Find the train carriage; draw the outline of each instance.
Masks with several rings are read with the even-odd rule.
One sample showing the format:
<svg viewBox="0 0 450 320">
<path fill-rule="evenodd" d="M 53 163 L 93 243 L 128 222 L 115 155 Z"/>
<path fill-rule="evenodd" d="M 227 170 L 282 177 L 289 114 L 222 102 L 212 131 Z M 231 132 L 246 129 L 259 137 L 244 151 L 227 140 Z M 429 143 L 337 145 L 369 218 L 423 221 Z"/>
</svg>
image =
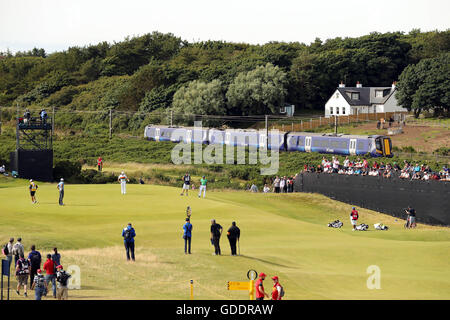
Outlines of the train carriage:
<svg viewBox="0 0 450 320">
<path fill-rule="evenodd" d="M 267 145 L 271 151 L 275 146 L 275 140 L 278 144 L 278 150 L 283 151 L 313 152 L 346 155 L 368 155 L 374 157 L 392 157 L 392 145 L 389 137 L 379 135 L 367 136 L 337 134 L 339 135 L 302 132 L 269 132 L 269 138 L 263 130 L 253 130 L 231 129 L 224 130 L 204 128 L 201 129 L 189 127 L 147 126 L 144 131 L 144 135 L 147 139 L 157 141 L 166 141 L 191 143 L 214 144 L 224 144 L 230 146 L 234 146 L 263 148 Z"/>
</svg>

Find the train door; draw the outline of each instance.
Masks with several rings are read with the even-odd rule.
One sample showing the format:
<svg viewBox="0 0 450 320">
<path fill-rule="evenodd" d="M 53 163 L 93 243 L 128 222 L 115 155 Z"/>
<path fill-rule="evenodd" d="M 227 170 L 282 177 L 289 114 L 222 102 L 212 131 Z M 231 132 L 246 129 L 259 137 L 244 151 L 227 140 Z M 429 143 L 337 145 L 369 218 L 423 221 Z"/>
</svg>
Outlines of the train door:
<svg viewBox="0 0 450 320">
<path fill-rule="evenodd" d="M 156 128 L 155 131 L 155 141 L 159 141 L 160 137 L 160 128 Z"/>
<path fill-rule="evenodd" d="M 259 145 L 260 148 L 266 148 L 267 144 L 267 138 L 266 134 L 260 134 Z"/>
<path fill-rule="evenodd" d="M 305 152 L 311 152 L 311 147 L 312 137 L 305 137 Z"/>
<path fill-rule="evenodd" d="M 352 155 L 356 155 L 356 149 L 357 139 L 350 139 L 349 148 L 349 154 Z"/>
<path fill-rule="evenodd" d="M 231 139 L 231 133 L 229 132 L 225 132 L 225 143 L 226 145 L 230 145 Z"/>
<path fill-rule="evenodd" d="M 186 143 L 190 144 L 192 140 L 192 130 L 186 130 Z"/>
</svg>

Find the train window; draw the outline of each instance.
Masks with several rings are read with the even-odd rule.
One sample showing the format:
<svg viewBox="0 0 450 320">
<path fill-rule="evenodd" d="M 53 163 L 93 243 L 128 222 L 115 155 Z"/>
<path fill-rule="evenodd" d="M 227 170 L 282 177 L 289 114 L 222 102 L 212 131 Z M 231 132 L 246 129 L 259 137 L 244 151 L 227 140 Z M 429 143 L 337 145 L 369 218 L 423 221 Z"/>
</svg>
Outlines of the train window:
<svg viewBox="0 0 450 320">
<path fill-rule="evenodd" d="M 360 141 L 357 143 L 357 149 L 359 150 L 363 150 L 364 148 L 364 142 Z"/>
<path fill-rule="evenodd" d="M 380 151 L 382 151 L 382 146 L 381 142 L 379 138 L 378 137 L 375 141 L 376 149 Z"/>
</svg>

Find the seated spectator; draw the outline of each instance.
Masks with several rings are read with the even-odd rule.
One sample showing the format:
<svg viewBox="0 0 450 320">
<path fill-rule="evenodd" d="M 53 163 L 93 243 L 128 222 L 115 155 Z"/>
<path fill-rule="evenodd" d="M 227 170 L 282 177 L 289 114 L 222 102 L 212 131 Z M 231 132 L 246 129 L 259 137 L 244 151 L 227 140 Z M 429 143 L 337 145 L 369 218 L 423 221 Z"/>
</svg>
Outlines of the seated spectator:
<svg viewBox="0 0 450 320">
<path fill-rule="evenodd" d="M 394 162 L 393 165 L 393 169 L 396 171 L 400 171 L 401 169 L 399 165 L 396 163 L 398 162 Z"/>
<path fill-rule="evenodd" d="M 414 172 L 417 173 L 421 171 L 421 168 L 418 163 L 416 163 L 413 169 Z"/>
<path fill-rule="evenodd" d="M 362 175 L 363 176 L 367 176 L 368 174 L 368 169 L 367 168 L 363 168 L 361 176 Z"/>
<path fill-rule="evenodd" d="M 369 164 L 366 158 L 363 158 L 363 167 L 367 169 L 369 168 Z"/>
<path fill-rule="evenodd" d="M 386 168 L 385 164 L 382 162 L 381 162 L 379 166 L 380 171 L 381 170 L 385 170 Z"/>
<path fill-rule="evenodd" d="M 430 180 L 430 174 L 428 172 L 424 172 L 422 179 L 422 180 L 426 181 Z"/>
<path fill-rule="evenodd" d="M 400 174 L 399 178 L 404 179 L 409 179 L 410 177 L 410 175 L 408 171 L 406 170 L 402 170 L 401 174 Z"/>
<path fill-rule="evenodd" d="M 362 172 L 360 167 L 356 168 L 356 170 L 354 172 L 355 175 L 360 175 Z"/>
<path fill-rule="evenodd" d="M 266 184 L 265 184 L 263 189 L 263 193 L 269 193 L 270 191 L 270 187 Z"/>
<path fill-rule="evenodd" d="M 390 169 L 386 169 L 383 174 L 383 178 L 390 178 L 392 177 L 392 173 Z"/>
<path fill-rule="evenodd" d="M 441 180 L 441 178 L 439 174 L 435 172 L 433 174 L 432 172 L 431 179 L 434 180 Z"/>
<path fill-rule="evenodd" d="M 351 166 L 347 172 L 347 175 L 353 175 L 354 173 L 354 171 L 352 167 Z"/>
<path fill-rule="evenodd" d="M 256 185 L 254 184 L 252 184 L 250 188 L 250 191 L 254 193 L 257 193 L 258 191 L 258 189 Z"/>
<path fill-rule="evenodd" d="M 2 165 L 0 168 L 0 174 L 4 174 L 6 172 L 5 165 Z"/>
<path fill-rule="evenodd" d="M 338 174 L 345 174 L 346 172 L 344 168 L 340 168 L 338 172 Z"/>
<path fill-rule="evenodd" d="M 412 177 L 411 180 L 420 180 L 421 178 L 420 171 L 417 171 L 416 173 L 415 171 Z"/>
</svg>

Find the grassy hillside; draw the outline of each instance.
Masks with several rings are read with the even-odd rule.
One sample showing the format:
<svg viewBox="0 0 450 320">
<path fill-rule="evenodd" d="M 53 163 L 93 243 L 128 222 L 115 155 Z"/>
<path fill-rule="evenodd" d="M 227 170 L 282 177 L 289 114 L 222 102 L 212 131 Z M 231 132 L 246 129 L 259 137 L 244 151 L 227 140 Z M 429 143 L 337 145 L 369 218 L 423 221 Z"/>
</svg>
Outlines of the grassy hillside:
<svg viewBox="0 0 450 320">
<path fill-rule="evenodd" d="M 278 275 L 286 291 L 286 299 L 450 299 L 450 280 L 448 250 L 450 243 L 450 229 L 420 225 L 414 230 L 403 230 L 403 221 L 365 209 L 360 210 L 361 221 L 370 225 L 369 232 L 352 232 L 348 222 L 348 216 L 351 206 L 318 195 L 306 194 L 252 194 L 244 192 L 207 192 L 207 199 L 200 199 L 193 195 L 180 197 L 178 188 L 154 185 L 127 185 L 128 195 L 121 196 L 119 185 L 66 185 L 65 207 L 57 206 L 57 191 L 54 184 L 41 184 L 37 194 L 38 204 L 30 204 L 26 181 L 0 178 L 0 200 L 2 212 L 0 223 L 0 243 L 5 243 L 11 236 L 22 237 L 26 248 L 35 243 L 42 254 L 47 254 L 54 245 L 60 249 L 63 266 L 78 265 L 81 269 L 81 290 L 70 290 L 70 297 L 77 299 L 189 299 L 189 280 L 194 279 L 194 299 L 248 299 L 246 292 L 226 291 L 226 280 L 245 281 L 248 269 L 263 271 L 270 276 Z M 221 238 L 222 256 L 212 256 L 213 248 L 209 241 L 209 224 L 214 217 L 226 230 L 234 220 L 241 229 L 240 256 L 231 257 L 226 237 Z M 136 229 L 137 259 L 136 263 L 126 263 L 120 230 L 131 221 Z M 193 208 L 193 255 L 185 255 L 183 251 L 182 228 L 187 204 Z M 366 286 L 368 275 L 366 271 L 371 264 L 381 268 L 381 290 L 369 290 Z M 331 229 L 325 224 L 336 219 L 344 221 L 343 229 Z M 375 231 L 372 225 L 381 221 L 391 228 L 387 231 Z M 19 297 L 13 292 L 12 299 L 24 299 Z M 265 288 L 271 288 L 270 279 Z"/>
</svg>

